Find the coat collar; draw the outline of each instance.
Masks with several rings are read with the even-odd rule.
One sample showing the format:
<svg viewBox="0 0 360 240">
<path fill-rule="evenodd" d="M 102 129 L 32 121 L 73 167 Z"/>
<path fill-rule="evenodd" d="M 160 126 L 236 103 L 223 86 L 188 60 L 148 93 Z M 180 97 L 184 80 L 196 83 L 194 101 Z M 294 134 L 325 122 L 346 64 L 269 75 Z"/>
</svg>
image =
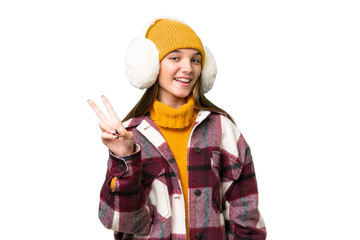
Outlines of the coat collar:
<svg viewBox="0 0 360 240">
<path fill-rule="evenodd" d="M 153 124 L 150 125 L 155 125 L 150 117 L 147 115 L 145 116 L 138 117 L 136 118 L 132 118 L 124 122 L 123 123 L 124 127 L 127 128 L 131 128 L 139 126 L 143 121 L 152 122 Z M 200 110 L 195 121 L 195 125 L 199 124 L 211 114 L 211 111 L 204 110 Z"/>
<path fill-rule="evenodd" d="M 148 115 L 140 117 L 131 119 L 123 123 L 124 127 L 128 129 L 136 127 L 136 129 L 154 145 L 159 151 L 164 158 L 169 161 L 173 160 L 173 155 L 165 139 L 156 125 L 150 117 Z M 192 131 L 212 113 L 206 110 L 200 110 L 195 121 L 194 126 Z"/>
</svg>

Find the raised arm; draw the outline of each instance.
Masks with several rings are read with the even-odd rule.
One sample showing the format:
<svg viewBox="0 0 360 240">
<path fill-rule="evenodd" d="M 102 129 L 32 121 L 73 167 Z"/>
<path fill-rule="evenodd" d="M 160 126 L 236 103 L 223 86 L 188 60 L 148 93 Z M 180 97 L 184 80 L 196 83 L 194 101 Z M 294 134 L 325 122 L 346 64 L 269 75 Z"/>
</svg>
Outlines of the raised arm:
<svg viewBox="0 0 360 240">
<path fill-rule="evenodd" d="M 147 198 L 141 183 L 141 176 L 142 166 L 140 146 L 137 144 L 134 145 L 134 136 L 132 132 L 125 129 L 107 98 L 103 96 L 102 99 L 110 118 L 108 118 L 92 100 L 87 101 L 100 119 L 99 125 L 102 132 L 101 137 L 103 142 L 110 150 L 107 169 L 106 176 L 100 195 L 99 217 L 104 226 L 117 232 L 132 234 L 148 234 L 151 226 L 151 217 L 150 206 L 148 206 Z M 113 187 L 110 186 L 113 181 Z"/>
</svg>

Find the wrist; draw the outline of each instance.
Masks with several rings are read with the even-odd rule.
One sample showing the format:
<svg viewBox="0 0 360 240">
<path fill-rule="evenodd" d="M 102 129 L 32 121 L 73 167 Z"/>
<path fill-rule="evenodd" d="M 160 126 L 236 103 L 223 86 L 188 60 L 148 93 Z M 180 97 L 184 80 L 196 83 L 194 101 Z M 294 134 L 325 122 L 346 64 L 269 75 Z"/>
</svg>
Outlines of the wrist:
<svg viewBox="0 0 360 240">
<path fill-rule="evenodd" d="M 110 153 L 115 156 L 121 157 L 123 156 L 127 156 L 132 154 L 136 152 L 137 151 L 137 147 L 135 143 L 134 143 L 132 148 L 131 148 L 127 151 L 122 152 L 124 151 L 119 152 L 117 151 L 113 151 L 109 149 Z"/>
</svg>

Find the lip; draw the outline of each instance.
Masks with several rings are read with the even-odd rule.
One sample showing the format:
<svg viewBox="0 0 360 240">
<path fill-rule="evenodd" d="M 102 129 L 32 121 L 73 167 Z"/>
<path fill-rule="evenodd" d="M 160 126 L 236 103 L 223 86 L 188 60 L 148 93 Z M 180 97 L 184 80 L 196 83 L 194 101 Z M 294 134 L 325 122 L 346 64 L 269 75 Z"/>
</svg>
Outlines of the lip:
<svg viewBox="0 0 360 240">
<path fill-rule="evenodd" d="M 190 82 L 193 80 L 189 77 L 174 77 L 173 80 L 180 85 L 185 87 L 190 85 Z M 188 82 L 183 81 L 179 80 L 182 79 L 188 81 Z"/>
</svg>

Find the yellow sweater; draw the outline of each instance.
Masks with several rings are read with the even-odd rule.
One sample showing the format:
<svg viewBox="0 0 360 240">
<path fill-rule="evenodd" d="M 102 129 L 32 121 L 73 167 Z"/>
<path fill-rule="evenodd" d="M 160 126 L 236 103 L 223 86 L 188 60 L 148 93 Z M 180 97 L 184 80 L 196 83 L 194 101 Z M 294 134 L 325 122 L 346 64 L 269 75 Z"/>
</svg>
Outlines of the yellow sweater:
<svg viewBox="0 0 360 240">
<path fill-rule="evenodd" d="M 183 191 L 185 201 L 186 221 L 186 226 L 187 232 L 189 235 L 188 222 L 188 184 L 187 161 L 187 151 L 189 136 L 196 118 L 198 111 L 194 107 L 194 100 L 191 98 L 189 98 L 187 103 L 183 105 L 177 109 L 170 107 L 156 100 L 153 105 L 150 111 L 150 116 L 157 125 L 168 144 L 174 156 L 178 166 L 180 174 L 180 179 Z"/>
</svg>

